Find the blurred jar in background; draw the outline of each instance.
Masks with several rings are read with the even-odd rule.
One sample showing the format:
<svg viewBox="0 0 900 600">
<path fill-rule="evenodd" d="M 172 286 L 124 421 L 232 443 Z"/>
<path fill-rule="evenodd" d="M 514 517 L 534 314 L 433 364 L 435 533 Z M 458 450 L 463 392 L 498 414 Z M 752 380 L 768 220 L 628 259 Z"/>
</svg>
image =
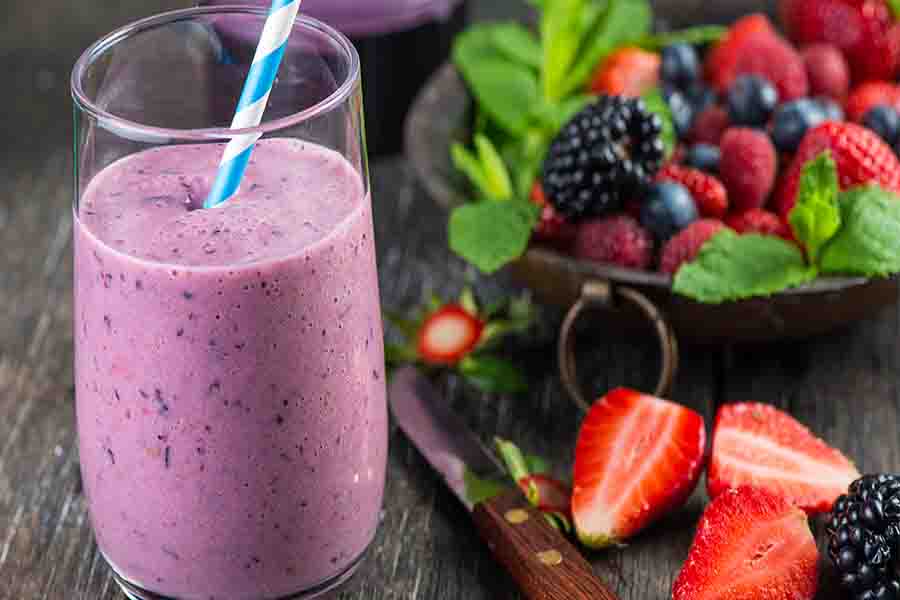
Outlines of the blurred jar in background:
<svg viewBox="0 0 900 600">
<path fill-rule="evenodd" d="M 410 104 L 431 73 L 448 58 L 454 36 L 465 26 L 467 0 L 303 0 L 301 13 L 317 18 L 337 28 L 350 37 L 360 55 L 362 71 L 368 151 L 373 155 L 393 154 L 402 150 L 403 123 Z M 226 54 L 252 53 L 259 32 L 230 31 L 226 23 L 218 28 Z M 240 4 L 269 7 L 272 0 L 200 0 L 200 5 L 227 5 Z"/>
</svg>

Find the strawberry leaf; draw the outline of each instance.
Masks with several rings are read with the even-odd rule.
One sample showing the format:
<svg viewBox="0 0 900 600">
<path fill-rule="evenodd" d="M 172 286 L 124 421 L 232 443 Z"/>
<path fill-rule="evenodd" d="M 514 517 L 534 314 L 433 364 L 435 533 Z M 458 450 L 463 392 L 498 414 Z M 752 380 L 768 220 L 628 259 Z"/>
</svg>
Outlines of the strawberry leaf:
<svg viewBox="0 0 900 600">
<path fill-rule="evenodd" d="M 400 334 L 408 341 L 413 341 L 417 338 L 418 330 L 421 324 L 418 319 L 409 319 L 395 312 L 386 310 L 383 312 L 385 320 L 393 327 L 397 329 Z"/>
<path fill-rule="evenodd" d="M 519 369 L 507 361 L 499 358 L 484 355 L 476 356 L 469 355 L 463 358 L 458 365 L 460 374 L 473 385 L 484 392 L 493 393 L 519 393 L 527 390 L 527 382 L 525 377 Z"/>
<path fill-rule="evenodd" d="M 896 19 L 900 19 L 900 0 L 888 0 L 888 5 L 894 18 Z"/>
<path fill-rule="evenodd" d="M 508 488 L 502 483 L 495 480 L 480 477 L 473 472 L 469 468 L 465 468 L 463 475 L 466 499 L 473 505 L 495 497 Z"/>
<path fill-rule="evenodd" d="M 529 472 L 533 474 L 545 474 L 550 472 L 550 463 L 544 458 L 537 455 L 527 454 L 525 457 Z"/>
<path fill-rule="evenodd" d="M 823 272 L 871 276 L 882 276 L 900 272 L 900 197 L 875 186 L 852 188 L 840 194 L 839 201 L 843 222 L 843 226 L 821 253 L 821 267 Z"/>
<path fill-rule="evenodd" d="M 790 224 L 796 238 L 802 242 L 806 248 L 811 262 L 817 264 L 820 250 L 835 234 L 841 226 L 841 217 L 838 201 L 839 189 L 837 167 L 829 153 L 825 152 L 804 165 L 799 184 L 798 199 L 789 216 Z"/>
<path fill-rule="evenodd" d="M 396 366 L 408 363 L 415 363 L 418 359 L 418 355 L 415 349 L 410 346 L 390 343 L 386 343 L 384 347 L 385 361 L 389 366 Z"/>
<path fill-rule="evenodd" d="M 521 481 L 530 475 L 528 464 L 522 452 L 515 444 L 508 440 L 496 436 L 494 443 L 513 481 L 520 485 Z M 530 503 L 535 506 L 539 505 L 540 500 L 538 487 L 533 481 L 529 481 L 527 487 L 524 491 Z"/>
<path fill-rule="evenodd" d="M 479 309 L 477 301 L 471 288 L 465 287 L 462 291 L 458 300 L 458 302 L 461 308 L 474 317 L 479 318 Z"/>
</svg>

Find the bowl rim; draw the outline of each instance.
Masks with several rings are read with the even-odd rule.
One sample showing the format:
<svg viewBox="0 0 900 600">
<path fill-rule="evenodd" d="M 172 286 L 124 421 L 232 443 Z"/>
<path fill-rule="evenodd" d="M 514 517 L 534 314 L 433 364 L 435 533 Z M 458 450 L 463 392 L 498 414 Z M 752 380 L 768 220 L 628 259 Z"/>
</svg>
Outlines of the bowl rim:
<svg viewBox="0 0 900 600">
<path fill-rule="evenodd" d="M 675 294 L 671 276 L 657 272 L 623 268 L 579 259 L 540 245 L 531 245 L 526 252 L 525 257 L 532 257 L 588 278 L 605 279 L 616 283 L 656 289 L 669 292 L 674 296 L 688 300 L 689 298 Z M 466 102 L 471 103 L 472 99 L 455 65 L 449 59 L 433 73 L 415 99 L 405 124 L 404 138 L 406 155 L 418 156 L 415 148 L 421 146 L 420 123 L 430 121 L 425 118 L 428 114 L 425 109 L 435 92 L 437 82 L 446 79 L 466 95 Z M 772 294 L 768 298 L 840 292 L 845 289 L 869 284 L 874 280 L 868 277 L 820 275 L 816 280 Z M 448 209 L 461 203 L 461 194 L 445 179 L 435 178 L 424 166 L 423 161 L 410 158 L 410 162 L 418 180 L 422 183 L 431 200 Z"/>
</svg>

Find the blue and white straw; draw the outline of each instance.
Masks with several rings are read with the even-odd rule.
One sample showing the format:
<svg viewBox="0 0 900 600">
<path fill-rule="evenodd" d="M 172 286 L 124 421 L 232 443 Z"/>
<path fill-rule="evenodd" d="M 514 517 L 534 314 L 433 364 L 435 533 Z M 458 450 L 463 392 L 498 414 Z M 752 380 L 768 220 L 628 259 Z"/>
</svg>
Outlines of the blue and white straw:
<svg viewBox="0 0 900 600">
<path fill-rule="evenodd" d="M 302 0 L 272 0 L 271 7 L 231 125 L 231 129 L 244 129 L 258 126 L 261 122 L 273 84 L 277 74 Z M 212 208 L 227 200 L 237 191 L 255 144 L 261 136 L 260 132 L 234 136 L 226 146 L 213 187 L 204 203 L 204 208 Z"/>
</svg>

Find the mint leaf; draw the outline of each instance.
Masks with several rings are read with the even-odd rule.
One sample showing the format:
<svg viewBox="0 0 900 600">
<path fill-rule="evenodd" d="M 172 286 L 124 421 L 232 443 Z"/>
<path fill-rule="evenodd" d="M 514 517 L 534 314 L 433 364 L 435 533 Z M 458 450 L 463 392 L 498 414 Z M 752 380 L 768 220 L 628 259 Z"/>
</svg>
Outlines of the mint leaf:
<svg viewBox="0 0 900 600">
<path fill-rule="evenodd" d="M 673 288 L 675 292 L 701 302 L 714 304 L 757 296 L 766 296 L 809 281 L 817 276 L 816 268 L 806 265 L 803 255 L 797 246 L 777 237 L 752 234 L 748 235 L 739 235 L 730 230 L 722 230 L 705 243 L 695 260 L 682 266 L 676 274 Z"/>
<path fill-rule="evenodd" d="M 495 480 L 480 477 L 466 467 L 463 473 L 463 480 L 465 487 L 465 496 L 472 506 L 496 496 L 503 492 L 508 487 L 502 483 Z"/>
<path fill-rule="evenodd" d="M 896 19 L 900 19 L 900 0 L 888 0 L 888 5 L 894 18 Z"/>
<path fill-rule="evenodd" d="M 677 135 L 669 106 L 659 89 L 656 88 L 645 93 L 642 98 L 650 112 L 658 115 L 662 122 L 662 129 L 660 137 L 665 147 L 665 156 L 670 157 L 677 144 Z"/>
<path fill-rule="evenodd" d="M 647 50 L 656 51 L 673 44 L 684 43 L 694 45 L 705 45 L 717 42 L 729 31 L 727 27 L 716 25 L 703 25 L 674 31 L 646 35 L 636 42 L 637 46 Z"/>
<path fill-rule="evenodd" d="M 900 197 L 875 186 L 866 186 L 851 189 L 841 193 L 838 200 L 843 226 L 822 251 L 820 262 L 822 272 L 872 276 L 882 276 L 900 272 Z"/>
<path fill-rule="evenodd" d="M 543 52 L 541 77 L 543 89 L 543 98 L 550 100 L 557 100 L 566 96 L 563 86 L 565 80 L 577 55 L 581 43 L 583 22 L 589 0 L 547 0 L 544 4 L 539 26 Z"/>
<path fill-rule="evenodd" d="M 496 25 L 492 31 L 492 39 L 496 48 L 509 59 L 539 70 L 542 63 L 542 49 L 540 43 L 532 32 L 524 26 L 515 22 L 510 22 Z"/>
<path fill-rule="evenodd" d="M 470 27 L 456 38 L 453 49 L 453 60 L 482 109 L 499 126 L 512 135 L 522 135 L 527 128 L 531 111 L 539 97 L 539 88 L 536 74 L 527 66 L 510 60 L 496 48 L 493 37 L 496 25 L 482 24 Z"/>
<path fill-rule="evenodd" d="M 483 356 L 468 356 L 462 359 L 459 364 L 459 371 L 466 379 L 480 390 L 490 393 L 518 393 L 527 390 L 527 381 L 519 369 L 507 361 L 495 357 L 481 355 Z"/>
<path fill-rule="evenodd" d="M 513 194 L 512 185 L 507 167 L 493 143 L 485 135 L 477 134 L 474 138 L 474 142 L 484 177 L 491 197 L 498 200 L 510 200 Z"/>
<path fill-rule="evenodd" d="M 647 0 L 608 0 L 607 9 L 597 21 L 595 26 L 584 32 L 584 45 L 577 51 L 578 60 L 566 73 L 565 83 L 561 90 L 557 90 L 556 98 L 565 97 L 582 88 L 595 70 L 598 64 L 617 48 L 637 41 L 649 33 L 652 25 L 652 10 Z"/>
<path fill-rule="evenodd" d="M 522 201 L 509 202 L 479 202 L 466 204 L 453 210 L 449 219 L 448 234 L 450 247 L 457 254 L 488 275 L 492 273 L 521 256 L 525 252 L 537 215 L 537 207 Z"/>
<path fill-rule="evenodd" d="M 455 142 L 450 146 L 451 158 L 455 168 L 466 175 L 473 186 L 484 196 L 491 197 L 491 188 L 478 157 L 459 142 Z"/>
<path fill-rule="evenodd" d="M 841 218 L 837 200 L 839 191 L 838 176 L 836 165 L 828 152 L 824 152 L 804 165 L 800 178 L 797 201 L 789 216 L 790 224 L 796 238 L 804 244 L 811 262 L 817 264 L 820 250 L 841 226 Z"/>
</svg>

